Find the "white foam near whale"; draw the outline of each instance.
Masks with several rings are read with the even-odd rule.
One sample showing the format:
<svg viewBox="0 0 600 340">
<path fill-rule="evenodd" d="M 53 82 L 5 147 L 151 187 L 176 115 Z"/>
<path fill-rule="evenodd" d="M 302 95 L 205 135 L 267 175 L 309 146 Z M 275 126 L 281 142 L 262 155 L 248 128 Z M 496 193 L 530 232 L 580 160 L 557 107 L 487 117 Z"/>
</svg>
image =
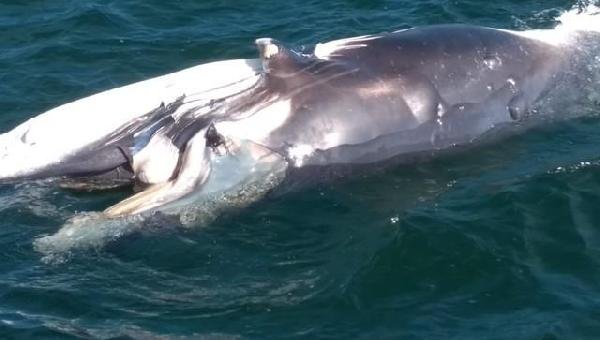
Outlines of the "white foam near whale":
<svg viewBox="0 0 600 340">
<path fill-rule="evenodd" d="M 556 20 L 558 24 L 554 29 L 535 29 L 522 31 L 506 30 L 512 33 L 521 36 L 542 41 L 551 45 L 558 46 L 568 44 L 577 38 L 576 32 L 600 32 L 600 7 L 591 4 L 583 8 L 576 8 L 562 13 Z"/>
</svg>

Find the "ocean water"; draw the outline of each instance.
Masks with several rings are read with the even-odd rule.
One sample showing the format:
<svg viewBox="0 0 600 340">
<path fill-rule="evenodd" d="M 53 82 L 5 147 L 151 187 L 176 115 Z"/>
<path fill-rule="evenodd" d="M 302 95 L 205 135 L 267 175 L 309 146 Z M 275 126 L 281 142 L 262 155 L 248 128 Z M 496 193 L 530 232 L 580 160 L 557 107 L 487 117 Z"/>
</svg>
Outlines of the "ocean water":
<svg viewBox="0 0 600 340">
<path fill-rule="evenodd" d="M 31 182 L 0 186 L 0 338 L 82 339 L 269 339 L 273 338 L 512 339 L 600 339 L 600 107 L 584 107 L 564 108 L 590 112 L 577 119 L 549 123 L 496 142 L 426 162 L 397 166 L 382 173 L 318 185 L 263 200 L 248 208 L 232 211 L 206 227 L 183 230 L 161 223 L 101 246 L 76 252 L 62 262 L 45 261 L 33 246 L 36 239 L 54 233 L 75 212 L 100 210 L 127 196 L 127 192 L 75 193 Z M 584 4 L 571 1 L 394 1 L 386 0 L 274 1 L 151 1 L 0 0 L 0 131 L 6 131 L 30 117 L 61 104 L 104 90 L 214 60 L 256 56 L 253 39 L 268 36 L 300 46 L 339 38 L 437 23 L 466 23 L 517 29 L 553 27 L 560 13 Z"/>
</svg>

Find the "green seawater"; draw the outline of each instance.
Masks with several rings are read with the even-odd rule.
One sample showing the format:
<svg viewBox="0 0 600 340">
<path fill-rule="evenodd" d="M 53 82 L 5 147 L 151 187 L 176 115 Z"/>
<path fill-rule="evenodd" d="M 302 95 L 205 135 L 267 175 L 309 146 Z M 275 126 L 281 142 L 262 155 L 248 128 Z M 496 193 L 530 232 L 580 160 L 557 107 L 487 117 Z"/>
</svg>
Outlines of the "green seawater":
<svg viewBox="0 0 600 340">
<path fill-rule="evenodd" d="M 397 166 L 376 175 L 326 183 L 262 200 L 246 209 L 232 212 L 205 227 L 183 230 L 160 224 L 95 249 L 76 252 L 62 263 L 47 263 L 32 247 L 36 238 L 54 233 L 74 212 L 99 210 L 127 196 L 126 192 L 77 193 L 25 183 L 0 186 L 0 339 L 186 339 L 235 339 L 324 338 L 347 339 L 600 339 L 600 118 L 600 108 L 587 108 L 596 113 L 577 119 L 545 124 L 503 140 L 425 162 Z M 0 132 L 9 130 L 26 119 L 58 105 L 104 90 L 214 60 L 255 56 L 254 38 L 271 37 L 300 46 L 345 37 L 438 23 L 465 23 L 517 29 L 554 27 L 557 15 L 580 4 L 573 1 L 461 0 L 394 1 L 390 0 L 219 1 L 97 0 L 0 0 Z"/>
</svg>

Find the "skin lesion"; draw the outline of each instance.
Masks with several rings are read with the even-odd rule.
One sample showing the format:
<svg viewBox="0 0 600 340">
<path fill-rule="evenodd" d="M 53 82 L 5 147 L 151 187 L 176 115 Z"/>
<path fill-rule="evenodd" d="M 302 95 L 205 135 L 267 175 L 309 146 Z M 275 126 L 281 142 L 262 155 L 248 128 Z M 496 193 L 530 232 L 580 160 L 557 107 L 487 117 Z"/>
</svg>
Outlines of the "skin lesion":
<svg viewBox="0 0 600 340">
<path fill-rule="evenodd" d="M 206 147 L 209 147 L 215 154 L 220 155 L 230 154 L 229 146 L 226 139 L 223 135 L 219 133 L 213 123 L 211 123 L 208 128 L 204 136 L 206 140 Z M 221 148 L 225 149 L 222 152 Z"/>
</svg>

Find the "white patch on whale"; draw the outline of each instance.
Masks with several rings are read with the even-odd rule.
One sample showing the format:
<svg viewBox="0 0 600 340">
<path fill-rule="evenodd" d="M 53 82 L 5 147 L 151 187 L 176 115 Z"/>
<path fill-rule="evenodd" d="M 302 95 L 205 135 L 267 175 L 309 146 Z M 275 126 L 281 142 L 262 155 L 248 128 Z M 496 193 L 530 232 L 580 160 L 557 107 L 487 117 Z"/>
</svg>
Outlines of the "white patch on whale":
<svg viewBox="0 0 600 340">
<path fill-rule="evenodd" d="M 319 43 L 315 45 L 314 54 L 316 58 L 329 60 L 331 57 L 335 57 L 335 53 L 345 50 L 351 49 L 362 48 L 367 46 L 366 42 L 380 38 L 382 36 L 374 35 L 365 35 L 361 36 L 348 38 L 336 40 L 330 42 L 324 43 Z"/>
<path fill-rule="evenodd" d="M 231 138 L 246 139 L 257 141 L 264 141 L 270 133 L 285 123 L 291 113 L 291 100 L 286 99 L 276 101 L 264 108 L 244 119 L 232 121 L 224 121 L 215 123 L 216 130 L 222 134 Z"/>
<path fill-rule="evenodd" d="M 132 167 L 137 179 L 147 184 L 153 184 L 164 183 L 170 179 L 178 163 L 180 151 L 172 142 L 169 138 L 160 133 L 153 135 L 148 144 L 140 151 L 134 154 Z"/>
<path fill-rule="evenodd" d="M 156 108 L 162 103 L 171 103 L 183 95 L 188 95 L 186 102 L 193 102 L 181 107 L 179 112 L 215 98 L 221 98 L 247 89 L 256 83 L 261 66 L 258 59 L 238 59 L 221 61 L 204 64 L 176 72 L 118 88 L 111 89 L 76 101 L 59 106 L 24 122 L 9 132 L 0 135 L 0 179 L 28 175 L 45 166 L 56 163 L 79 150 L 103 138 L 128 122 L 147 113 Z"/>
<path fill-rule="evenodd" d="M 205 146 L 205 138 L 206 128 L 195 134 L 188 142 L 184 152 L 181 156 L 180 168 L 179 173 L 175 179 L 167 182 L 166 180 L 128 198 L 105 211 L 108 216 L 113 217 L 129 214 L 137 214 L 171 202 L 180 198 L 192 191 L 207 180 L 211 170 L 210 163 L 211 160 L 210 149 Z M 152 171 L 157 172 L 153 168 L 161 168 L 160 164 L 161 158 L 155 158 L 156 160 L 151 168 L 146 165 L 145 172 Z M 179 151 L 175 150 L 174 154 L 179 158 Z M 167 169 L 171 168 L 169 163 Z M 169 154 L 163 156 L 169 157 Z M 177 165 L 177 159 L 174 164 Z"/>
</svg>

